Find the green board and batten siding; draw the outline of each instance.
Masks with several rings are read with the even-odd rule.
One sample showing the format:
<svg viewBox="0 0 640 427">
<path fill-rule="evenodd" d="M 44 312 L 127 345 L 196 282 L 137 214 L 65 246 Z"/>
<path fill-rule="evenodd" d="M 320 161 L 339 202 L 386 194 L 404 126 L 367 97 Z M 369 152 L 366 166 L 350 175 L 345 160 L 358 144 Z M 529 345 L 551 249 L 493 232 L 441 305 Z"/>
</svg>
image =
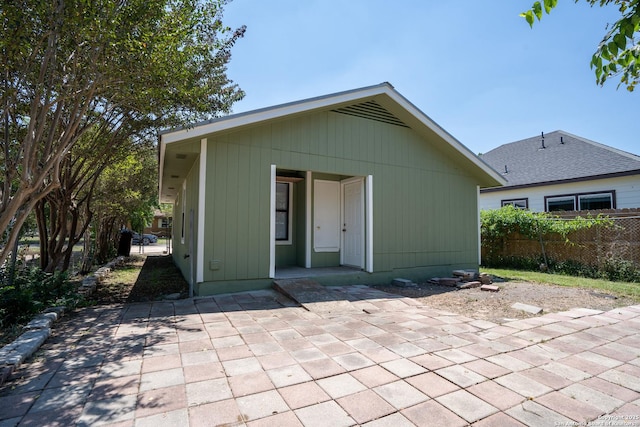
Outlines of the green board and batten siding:
<svg viewBox="0 0 640 427">
<path fill-rule="evenodd" d="M 178 265 L 183 274 L 188 281 L 195 276 L 191 266 L 195 263 L 196 255 L 196 241 L 191 242 L 190 213 L 193 209 L 193 221 L 192 228 L 194 237 L 197 232 L 199 223 L 198 212 L 199 201 L 198 197 L 199 179 L 199 163 L 196 161 L 191 168 L 186 177 L 186 185 L 185 189 L 179 189 L 178 196 L 174 206 L 173 223 L 172 228 L 174 232 L 172 245 L 174 262 Z M 183 206 L 187 208 L 183 211 Z M 189 255 L 192 250 L 193 254 Z"/>
<path fill-rule="evenodd" d="M 270 176 L 272 163 L 285 170 L 311 171 L 342 176 L 373 176 L 373 265 L 375 273 L 420 267 L 436 272 L 455 263 L 455 267 L 477 266 L 478 237 L 477 222 L 477 180 L 423 137 L 409 128 L 334 112 L 326 111 L 308 114 L 207 136 L 206 182 L 203 283 L 198 284 L 197 294 L 202 294 L 233 289 L 233 282 L 238 283 L 238 289 L 264 284 L 269 275 L 270 251 Z M 305 216 L 297 216 L 295 243 L 298 263 L 304 247 L 304 227 L 298 223 Z M 298 209 L 305 204 L 295 200 L 305 194 L 303 181 L 295 186 L 294 206 Z M 312 267 L 321 264 L 320 254 L 312 254 Z M 188 195 L 188 203 L 197 211 L 197 198 Z M 176 258 L 180 259 L 179 237 L 176 235 Z M 177 203 L 175 218 L 180 218 L 181 205 Z M 197 176 L 190 176 L 189 180 L 197 180 Z"/>
</svg>

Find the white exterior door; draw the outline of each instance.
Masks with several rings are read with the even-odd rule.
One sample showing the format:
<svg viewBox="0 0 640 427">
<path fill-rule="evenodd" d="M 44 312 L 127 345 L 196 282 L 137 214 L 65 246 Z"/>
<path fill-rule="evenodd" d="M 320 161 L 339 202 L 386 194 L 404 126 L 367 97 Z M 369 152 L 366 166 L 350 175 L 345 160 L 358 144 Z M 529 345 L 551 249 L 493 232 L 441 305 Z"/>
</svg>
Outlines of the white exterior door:
<svg viewBox="0 0 640 427">
<path fill-rule="evenodd" d="M 340 183 L 336 181 L 314 180 L 314 250 L 317 252 L 338 252 L 340 249 Z"/>
<path fill-rule="evenodd" d="M 360 268 L 364 268 L 365 264 L 365 203 L 364 182 L 364 178 L 354 178 L 342 181 L 342 245 L 341 258 L 342 264 Z"/>
</svg>

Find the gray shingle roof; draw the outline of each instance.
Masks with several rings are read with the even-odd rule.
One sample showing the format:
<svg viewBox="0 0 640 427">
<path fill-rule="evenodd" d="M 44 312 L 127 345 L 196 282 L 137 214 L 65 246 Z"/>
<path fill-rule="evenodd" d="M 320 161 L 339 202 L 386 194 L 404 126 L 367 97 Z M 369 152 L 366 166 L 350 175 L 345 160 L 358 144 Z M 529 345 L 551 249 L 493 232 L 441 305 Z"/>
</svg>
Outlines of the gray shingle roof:
<svg viewBox="0 0 640 427">
<path fill-rule="evenodd" d="M 564 132 L 560 130 L 544 134 L 544 149 L 542 142 L 542 135 L 502 145 L 482 155 L 481 159 L 503 175 L 508 181 L 505 187 L 545 184 L 554 182 L 602 178 L 606 176 L 636 173 L 640 174 L 640 156 L 629 153 Z"/>
</svg>

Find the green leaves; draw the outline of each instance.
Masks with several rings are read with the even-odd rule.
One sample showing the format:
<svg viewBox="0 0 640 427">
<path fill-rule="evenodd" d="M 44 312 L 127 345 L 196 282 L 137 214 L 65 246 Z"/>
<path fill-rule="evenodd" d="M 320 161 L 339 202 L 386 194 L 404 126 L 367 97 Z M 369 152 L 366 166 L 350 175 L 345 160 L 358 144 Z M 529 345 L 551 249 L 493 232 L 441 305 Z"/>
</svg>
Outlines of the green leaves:
<svg viewBox="0 0 640 427">
<path fill-rule="evenodd" d="M 540 241 L 542 253 L 544 257 L 544 237 L 553 234 L 561 236 L 570 245 L 569 234 L 596 226 L 608 227 L 613 225 L 613 221 L 606 217 L 598 216 L 577 217 L 572 219 L 564 219 L 545 212 L 534 212 L 507 205 L 500 209 L 486 210 L 481 210 L 481 241 L 484 249 L 490 258 L 503 247 L 505 240 L 514 235 L 518 235 L 533 241 Z"/>
<path fill-rule="evenodd" d="M 563 219 L 546 212 L 534 212 L 522 209 L 518 209 L 509 205 L 498 209 L 481 211 L 482 237 L 490 241 L 494 241 L 505 238 L 512 233 L 519 233 L 526 238 L 537 240 L 540 234 L 556 233 L 565 238 L 571 233 L 581 229 L 590 228 L 597 225 L 603 225 L 607 226 L 611 224 L 611 220 L 603 217 L 579 217 L 569 220 Z"/>
<path fill-rule="evenodd" d="M 534 13 L 532 10 L 528 10 L 528 11 L 521 13 L 520 16 L 525 18 L 526 20 L 529 24 L 532 29 L 534 22 Z"/>
<path fill-rule="evenodd" d="M 542 4 L 539 0 L 534 2 L 531 9 L 520 14 L 520 16 L 525 18 L 525 19 L 529 24 L 532 28 L 536 17 L 540 21 L 543 15 L 543 7 L 545 13 L 549 14 L 553 8 L 557 7 L 557 0 L 544 0 Z"/>
<path fill-rule="evenodd" d="M 138 141 L 156 133 L 158 129 L 188 124 L 229 113 L 234 102 L 243 98 L 244 92 L 226 76 L 226 69 L 232 47 L 244 35 L 244 26 L 233 31 L 222 24 L 222 12 L 226 0 L 70 0 L 59 1 L 30 0 L 5 0 L 0 8 L 0 46 L 2 50 L 3 88 L 0 98 L 9 122 L 9 136 L 0 141 L 0 230 L 9 230 L 11 223 L 21 224 L 36 202 L 62 186 L 56 175 L 66 154 L 92 129 L 101 128 L 100 133 L 119 140 L 129 138 Z M 0 265 L 6 257 L 18 234 L 11 232 L 9 241 L 0 248 Z M 109 144 L 109 140 L 102 140 L 96 151 Z"/>
<path fill-rule="evenodd" d="M 592 6 L 605 6 L 611 4 L 616 4 L 622 17 L 612 25 L 610 31 L 604 36 L 590 62 L 590 67 L 594 70 L 597 84 L 602 85 L 611 77 L 619 75 L 621 80 L 618 86 L 623 85 L 632 92 L 640 79 L 640 68 L 637 64 L 640 57 L 640 0 L 584 0 Z M 545 2 L 535 1 L 530 9 L 520 14 L 532 28 L 536 18 L 541 21 L 543 8 L 548 15 L 557 5 L 557 0 L 543 0 Z"/>
</svg>

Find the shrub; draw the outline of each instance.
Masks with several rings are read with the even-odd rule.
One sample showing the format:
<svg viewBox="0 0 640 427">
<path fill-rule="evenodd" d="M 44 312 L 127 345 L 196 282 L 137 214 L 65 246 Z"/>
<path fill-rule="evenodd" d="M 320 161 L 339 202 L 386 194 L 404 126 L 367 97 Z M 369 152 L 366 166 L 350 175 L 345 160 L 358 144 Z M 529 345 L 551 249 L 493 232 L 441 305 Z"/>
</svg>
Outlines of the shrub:
<svg viewBox="0 0 640 427">
<path fill-rule="evenodd" d="M 501 268 L 507 268 L 519 270 L 523 270 L 536 271 L 540 269 L 540 265 L 545 261 L 541 258 L 510 256 L 495 256 L 494 258 L 483 263 L 486 267 Z"/>
<path fill-rule="evenodd" d="M 595 266 L 584 264 L 578 261 L 572 260 L 565 260 L 563 261 L 554 262 L 552 270 L 557 273 L 567 275 L 589 278 L 600 278 L 602 275 L 598 268 Z"/>
<path fill-rule="evenodd" d="M 76 293 L 76 285 L 70 281 L 66 273 L 59 272 L 53 273 L 46 273 L 35 267 L 19 269 L 15 272 L 12 286 L 0 285 L 0 327 L 4 327 L 24 321 L 49 306 L 64 305 L 70 308 L 75 308 L 82 298 Z M 3 268 L 0 272 L 1 283 L 7 284 L 8 270 Z"/>
<path fill-rule="evenodd" d="M 615 257 L 610 257 L 603 262 L 602 273 L 603 278 L 613 281 L 638 282 L 640 281 L 640 270 L 637 269 L 633 262 Z"/>
</svg>

